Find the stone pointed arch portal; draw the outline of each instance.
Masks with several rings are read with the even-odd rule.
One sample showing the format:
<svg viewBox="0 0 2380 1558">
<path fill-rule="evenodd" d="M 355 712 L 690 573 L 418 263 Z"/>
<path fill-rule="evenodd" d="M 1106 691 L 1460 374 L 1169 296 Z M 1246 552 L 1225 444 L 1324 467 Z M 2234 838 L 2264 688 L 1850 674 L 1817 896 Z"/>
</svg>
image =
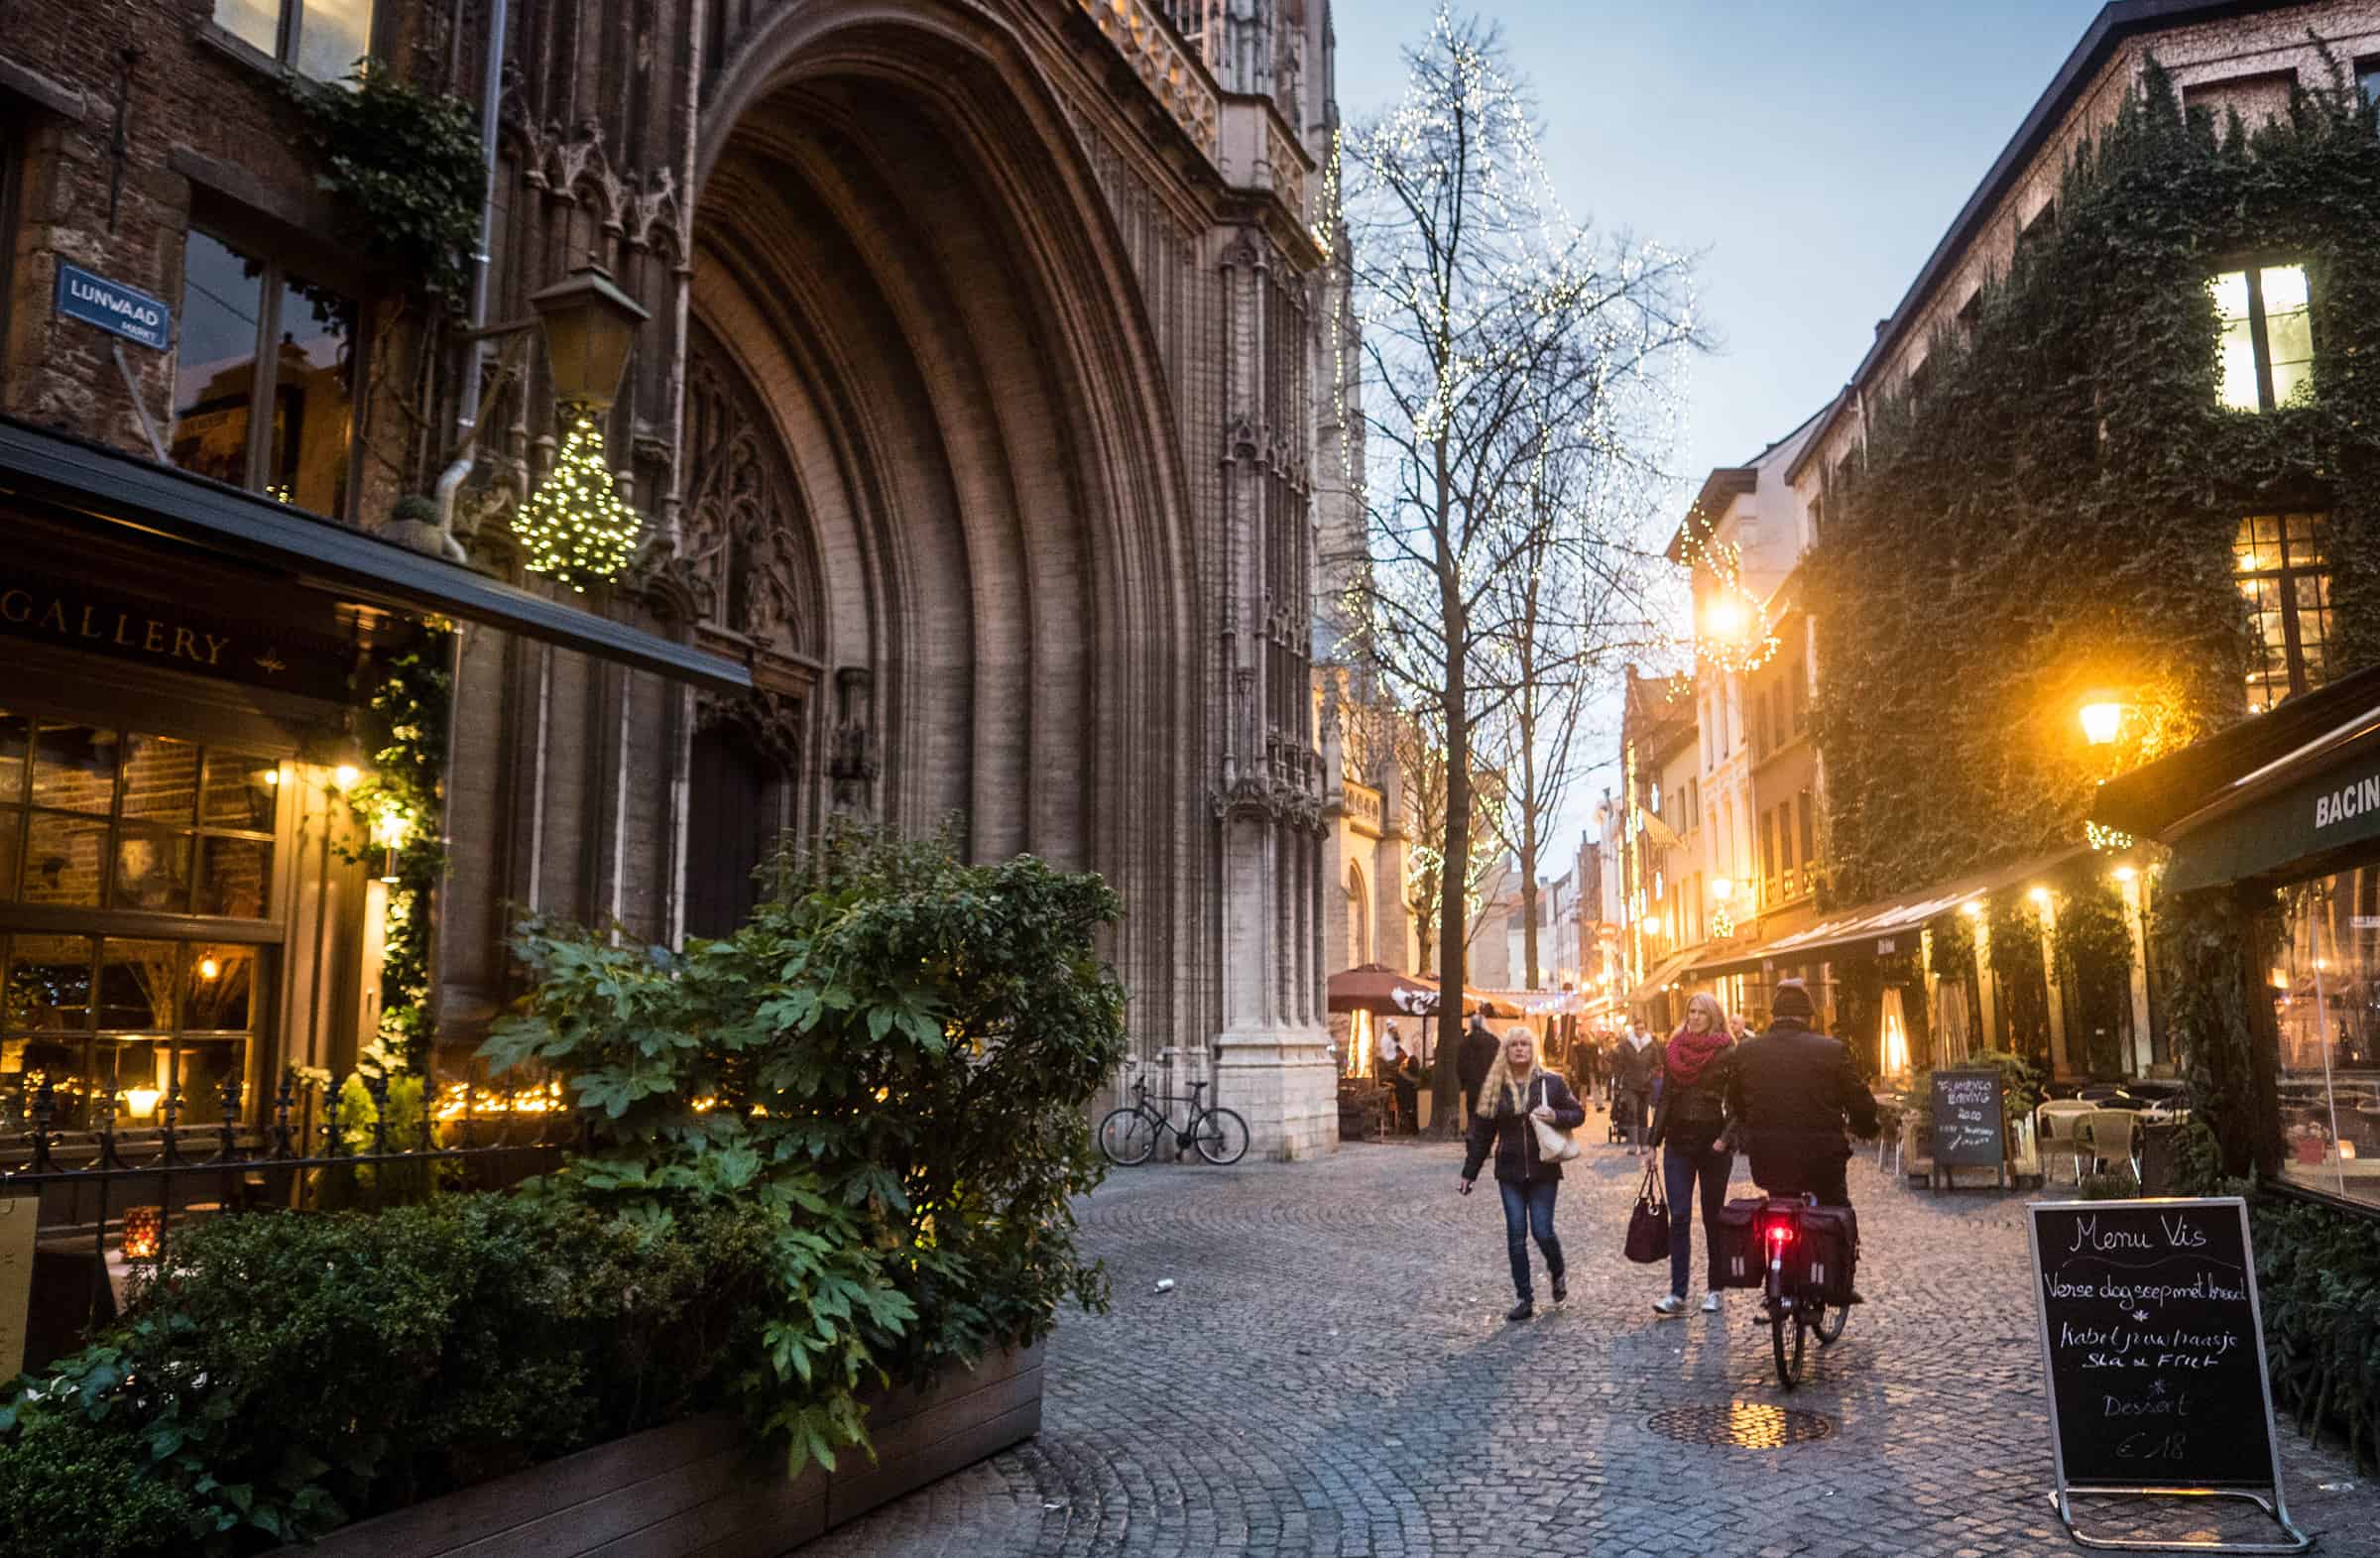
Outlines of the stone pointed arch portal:
<svg viewBox="0 0 2380 1558">
<path fill-rule="evenodd" d="M 1201 604 L 1182 454 L 1159 359 L 1132 294 L 1132 277 L 1065 118 L 1013 35 L 968 8 L 827 3 L 781 8 L 717 66 L 698 131 L 690 289 L 692 349 L 727 359 L 694 366 L 747 384 L 778 437 L 797 501 L 784 506 L 818 571 L 816 653 L 824 682 L 807 805 L 847 803 L 914 832 L 954 817 L 973 857 L 996 860 L 1022 851 L 1105 874 L 1129 904 L 1113 954 L 1133 995 L 1132 1027 L 1142 1052 L 1201 1043 L 1215 1027 L 1203 746 Z"/>
</svg>

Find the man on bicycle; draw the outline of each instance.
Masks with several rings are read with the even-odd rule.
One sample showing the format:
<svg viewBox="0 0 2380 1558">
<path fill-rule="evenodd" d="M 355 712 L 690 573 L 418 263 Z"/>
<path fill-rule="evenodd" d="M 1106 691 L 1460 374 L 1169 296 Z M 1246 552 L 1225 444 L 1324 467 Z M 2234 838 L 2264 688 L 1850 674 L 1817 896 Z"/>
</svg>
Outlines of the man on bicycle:
<svg viewBox="0 0 2380 1558">
<path fill-rule="evenodd" d="M 1774 992 L 1770 1028 L 1738 1046 L 1726 1094 L 1731 1130 L 1748 1155 L 1752 1178 L 1770 1196 L 1813 1195 L 1819 1205 L 1848 1208 L 1846 1165 L 1851 1151 L 1844 1135 L 1845 1119 L 1861 1138 L 1874 1138 L 1879 1128 L 1876 1102 L 1841 1042 L 1814 1029 L 1815 1007 L 1804 984 L 1787 979 Z"/>
</svg>

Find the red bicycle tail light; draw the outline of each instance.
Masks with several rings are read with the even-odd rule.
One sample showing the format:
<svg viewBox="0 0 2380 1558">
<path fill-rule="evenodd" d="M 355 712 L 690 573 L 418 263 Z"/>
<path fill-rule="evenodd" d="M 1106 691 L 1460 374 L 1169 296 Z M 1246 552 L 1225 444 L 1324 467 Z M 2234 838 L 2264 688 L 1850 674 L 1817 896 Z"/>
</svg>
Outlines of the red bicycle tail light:
<svg viewBox="0 0 2380 1558">
<path fill-rule="evenodd" d="M 1777 1245 L 1789 1244 L 1793 1237 L 1793 1227 L 1788 1223 L 1779 1222 L 1770 1224 L 1768 1231 L 1768 1238 L 1771 1243 Z"/>
</svg>

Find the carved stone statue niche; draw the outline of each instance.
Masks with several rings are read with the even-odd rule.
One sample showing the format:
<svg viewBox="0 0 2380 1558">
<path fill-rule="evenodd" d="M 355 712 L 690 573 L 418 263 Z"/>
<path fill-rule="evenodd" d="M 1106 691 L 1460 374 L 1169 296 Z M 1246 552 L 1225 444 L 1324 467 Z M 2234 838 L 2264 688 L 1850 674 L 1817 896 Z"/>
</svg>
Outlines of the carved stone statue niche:
<svg viewBox="0 0 2380 1558">
<path fill-rule="evenodd" d="M 689 452 L 688 498 L 680 551 L 706 627 L 736 635 L 760 650 L 806 660 L 818 655 L 822 630 L 816 571 L 799 497 L 772 426 L 706 338 L 697 334 L 687 365 L 686 441 Z"/>
</svg>

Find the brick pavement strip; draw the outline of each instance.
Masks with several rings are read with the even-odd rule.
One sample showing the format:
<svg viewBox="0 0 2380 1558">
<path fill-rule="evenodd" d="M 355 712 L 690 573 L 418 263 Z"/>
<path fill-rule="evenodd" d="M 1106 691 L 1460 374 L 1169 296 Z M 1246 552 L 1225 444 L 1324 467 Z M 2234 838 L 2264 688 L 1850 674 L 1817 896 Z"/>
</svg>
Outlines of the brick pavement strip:
<svg viewBox="0 0 2380 1558">
<path fill-rule="evenodd" d="M 1894 1185 L 1855 1160 L 1852 1193 L 1861 1210 L 1863 1306 L 1790 1398 L 1778 1389 L 1748 1294 L 1729 1293 L 1724 1317 L 1655 1318 L 1667 1267 L 1635 1267 L 1618 1256 L 1638 1164 L 1616 1147 L 1595 1146 L 1565 1181 L 1557 1223 L 1572 1269 L 1569 1304 L 1510 1327 L 1500 1209 L 1493 1194 L 1454 1195 L 1459 1149 L 1445 1144 L 1351 1144 L 1322 1162 L 1121 1170 L 1081 1205 L 1085 1241 L 1115 1275 L 1112 1314 L 1065 1313 L 1050 1348 L 1044 1428 L 1036 1439 L 874 1513 L 805 1550 L 805 1558 L 1266 1558 L 1507 1554 L 1733 1558 L 1978 1558 L 2075 1552 L 2049 1509 L 2050 1454 L 2020 1200 L 1987 1192 L 1935 1197 Z M 2312 1447 L 2281 1427 L 2292 1513 L 2328 1554 L 2380 1558 L 2380 1491 L 2333 1446 Z M 1703 1448 L 1671 1442 L 1645 1427 L 1656 1410 L 1736 1401 L 1818 1411 L 1837 1425 L 1831 1438 L 1776 1450 Z M 2198 1504 L 2126 1511 L 2098 1501 L 2099 1522 L 2134 1513 L 2140 1534 L 2258 1534 L 2258 1518 Z"/>
</svg>

